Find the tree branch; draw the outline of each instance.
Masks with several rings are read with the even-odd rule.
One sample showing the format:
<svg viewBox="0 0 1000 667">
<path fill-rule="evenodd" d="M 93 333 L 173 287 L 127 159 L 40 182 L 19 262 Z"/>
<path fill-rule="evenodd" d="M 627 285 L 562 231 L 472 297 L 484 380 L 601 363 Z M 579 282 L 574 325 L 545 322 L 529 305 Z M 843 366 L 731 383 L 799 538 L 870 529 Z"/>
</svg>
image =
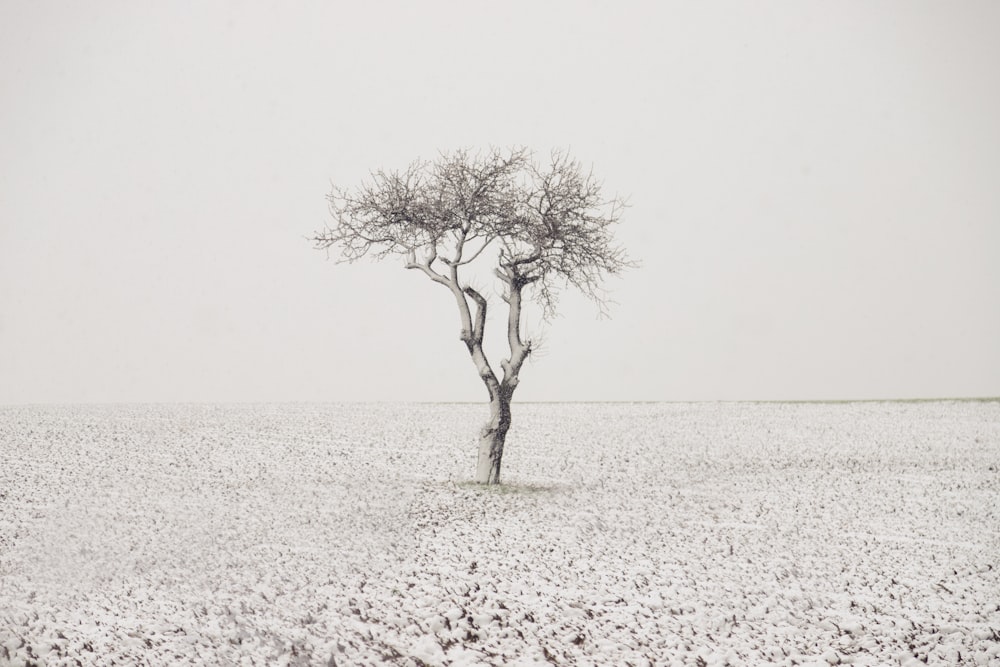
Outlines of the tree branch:
<svg viewBox="0 0 1000 667">
<path fill-rule="evenodd" d="M 470 335 L 464 341 L 480 377 L 487 389 L 491 401 L 498 397 L 502 387 L 483 350 L 482 344 L 484 335 L 487 309 L 487 300 L 476 290 L 469 285 L 460 292 L 455 293 L 465 305 L 465 313 L 468 313 L 468 306 L 463 295 L 468 295 L 476 303 L 476 312 L 474 321 L 469 327 Z M 452 271 L 458 271 L 454 266 Z"/>
<path fill-rule="evenodd" d="M 508 345 L 510 353 L 509 358 L 502 362 L 504 374 L 501 384 L 501 389 L 512 393 L 519 382 L 519 373 L 522 366 L 531 351 L 531 345 L 530 341 L 526 344 L 521 340 L 520 331 L 520 323 L 522 307 L 522 295 L 523 283 L 519 280 L 515 279 L 511 284 L 506 300 L 508 304 L 508 316 L 507 331 Z"/>
<path fill-rule="evenodd" d="M 476 304 L 476 312 L 473 324 L 473 343 L 481 345 L 483 341 L 484 336 L 486 316 L 488 304 L 486 299 L 476 290 L 470 286 L 464 287 L 464 293 L 470 296 Z"/>
<path fill-rule="evenodd" d="M 456 266 L 460 266 L 468 264 L 476 260 L 480 255 L 492 242 L 494 238 L 488 238 L 478 250 L 470 257 L 456 263 Z"/>
<path fill-rule="evenodd" d="M 415 250 L 410 250 L 407 261 L 405 265 L 405 269 L 418 269 L 425 273 L 433 281 L 451 288 L 451 281 L 445 276 L 432 269 L 431 265 L 437 257 L 435 249 L 427 260 L 422 263 L 416 261 Z"/>
</svg>

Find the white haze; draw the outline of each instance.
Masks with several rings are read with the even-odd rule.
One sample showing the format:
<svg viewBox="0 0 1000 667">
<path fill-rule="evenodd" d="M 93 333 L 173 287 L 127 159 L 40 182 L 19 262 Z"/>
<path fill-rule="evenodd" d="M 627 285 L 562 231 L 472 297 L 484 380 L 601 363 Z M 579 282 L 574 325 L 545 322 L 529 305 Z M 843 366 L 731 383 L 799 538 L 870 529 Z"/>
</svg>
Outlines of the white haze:
<svg viewBox="0 0 1000 667">
<path fill-rule="evenodd" d="M 993 2 L 757 3 L 185 3 L 105 3 L 5 2 L 0 13 L 0 402 L 478 400 L 486 396 L 457 338 L 458 319 L 447 292 L 397 263 L 338 266 L 311 249 L 304 237 L 325 223 L 329 183 L 355 184 L 374 167 L 394 168 L 454 147 L 523 144 L 541 151 L 565 146 L 632 202 L 619 236 L 643 266 L 608 285 L 618 304 L 606 321 L 581 297 L 566 294 L 562 316 L 545 329 L 543 355 L 523 371 L 519 400 L 793 399 L 999 395 L 1000 387 L 1000 155 L 1000 6 Z"/>
</svg>

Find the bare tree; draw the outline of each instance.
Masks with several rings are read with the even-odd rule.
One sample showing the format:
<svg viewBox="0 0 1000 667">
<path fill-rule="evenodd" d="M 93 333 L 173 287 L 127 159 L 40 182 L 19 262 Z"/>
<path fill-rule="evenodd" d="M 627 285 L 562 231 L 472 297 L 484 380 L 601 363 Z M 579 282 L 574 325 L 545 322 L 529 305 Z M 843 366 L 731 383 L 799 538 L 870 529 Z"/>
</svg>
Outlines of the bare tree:
<svg viewBox="0 0 1000 667">
<path fill-rule="evenodd" d="M 355 261 L 366 256 L 381 259 L 394 254 L 404 256 L 406 268 L 417 270 L 450 291 L 456 301 L 461 324 L 461 338 L 489 394 L 490 418 L 480 434 L 476 481 L 491 484 L 499 483 L 504 442 L 511 423 L 511 403 L 523 364 L 533 350 L 532 341 L 522 339 L 521 323 L 524 298 L 534 298 L 541 306 L 546 319 L 555 314 L 559 287 L 568 284 L 594 300 L 604 313 L 606 302 L 600 287 L 605 276 L 617 274 L 632 264 L 622 249 L 614 244 L 611 231 L 625 207 L 622 198 L 604 199 L 593 175 L 562 151 L 552 152 L 549 164 L 540 167 L 526 148 L 475 153 L 463 150 L 443 154 L 434 162 L 415 161 L 403 172 L 378 170 L 356 189 L 335 188 L 328 197 L 333 224 L 311 237 L 317 249 L 338 248 L 343 261 Z M 509 356 L 500 362 L 500 378 L 482 350 L 489 299 L 483 290 L 470 285 L 468 273 L 474 264 L 490 263 L 507 307 L 506 330 Z"/>
</svg>

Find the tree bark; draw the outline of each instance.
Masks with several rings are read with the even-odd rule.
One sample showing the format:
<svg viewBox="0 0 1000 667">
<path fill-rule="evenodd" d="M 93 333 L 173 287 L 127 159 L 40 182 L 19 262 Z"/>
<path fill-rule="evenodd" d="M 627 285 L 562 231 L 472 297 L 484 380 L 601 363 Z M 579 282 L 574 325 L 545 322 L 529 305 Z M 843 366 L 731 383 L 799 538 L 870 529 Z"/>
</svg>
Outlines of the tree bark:
<svg viewBox="0 0 1000 667">
<path fill-rule="evenodd" d="M 490 404 L 491 415 L 489 420 L 483 428 L 480 437 L 477 465 L 476 482 L 484 484 L 499 484 L 502 459 L 505 440 L 511 422 L 510 395 L 502 391 Z"/>
<path fill-rule="evenodd" d="M 486 382 L 490 398 L 490 419 L 481 432 L 478 454 L 476 482 L 486 484 L 499 484 L 502 459 L 506 436 L 511 424 L 511 400 L 519 381 L 518 375 L 522 366 L 530 351 L 530 344 L 523 344 L 520 335 L 521 298 L 525 283 L 513 274 L 507 274 L 508 292 L 505 299 L 508 305 L 508 342 L 510 353 L 509 358 L 502 361 L 503 379 L 497 384 L 495 375 L 491 376 L 492 382 Z"/>
</svg>

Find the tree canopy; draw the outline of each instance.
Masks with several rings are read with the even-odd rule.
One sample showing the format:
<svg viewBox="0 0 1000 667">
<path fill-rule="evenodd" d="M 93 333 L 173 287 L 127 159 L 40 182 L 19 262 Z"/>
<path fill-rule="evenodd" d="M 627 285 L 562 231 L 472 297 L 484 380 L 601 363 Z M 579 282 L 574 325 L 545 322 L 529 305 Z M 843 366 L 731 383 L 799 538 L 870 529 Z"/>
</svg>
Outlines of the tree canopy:
<svg viewBox="0 0 1000 667">
<path fill-rule="evenodd" d="M 473 153 L 465 149 L 443 154 L 433 162 L 418 160 L 402 171 L 374 171 L 369 179 L 356 188 L 335 187 L 328 197 L 333 224 L 313 236 L 317 248 L 339 247 L 341 258 L 350 262 L 366 256 L 381 258 L 397 253 L 407 258 L 407 267 L 419 269 L 438 282 L 449 282 L 452 271 L 488 255 L 495 257 L 495 273 L 506 285 L 531 286 L 547 317 L 554 314 L 560 285 L 569 284 L 604 307 L 602 284 L 605 275 L 616 275 L 631 264 L 622 248 L 614 244 L 611 227 L 618 222 L 626 203 L 619 197 L 604 199 L 596 177 L 563 151 L 553 151 L 547 164 L 539 165 L 529 149 L 517 148 Z"/>
</svg>

